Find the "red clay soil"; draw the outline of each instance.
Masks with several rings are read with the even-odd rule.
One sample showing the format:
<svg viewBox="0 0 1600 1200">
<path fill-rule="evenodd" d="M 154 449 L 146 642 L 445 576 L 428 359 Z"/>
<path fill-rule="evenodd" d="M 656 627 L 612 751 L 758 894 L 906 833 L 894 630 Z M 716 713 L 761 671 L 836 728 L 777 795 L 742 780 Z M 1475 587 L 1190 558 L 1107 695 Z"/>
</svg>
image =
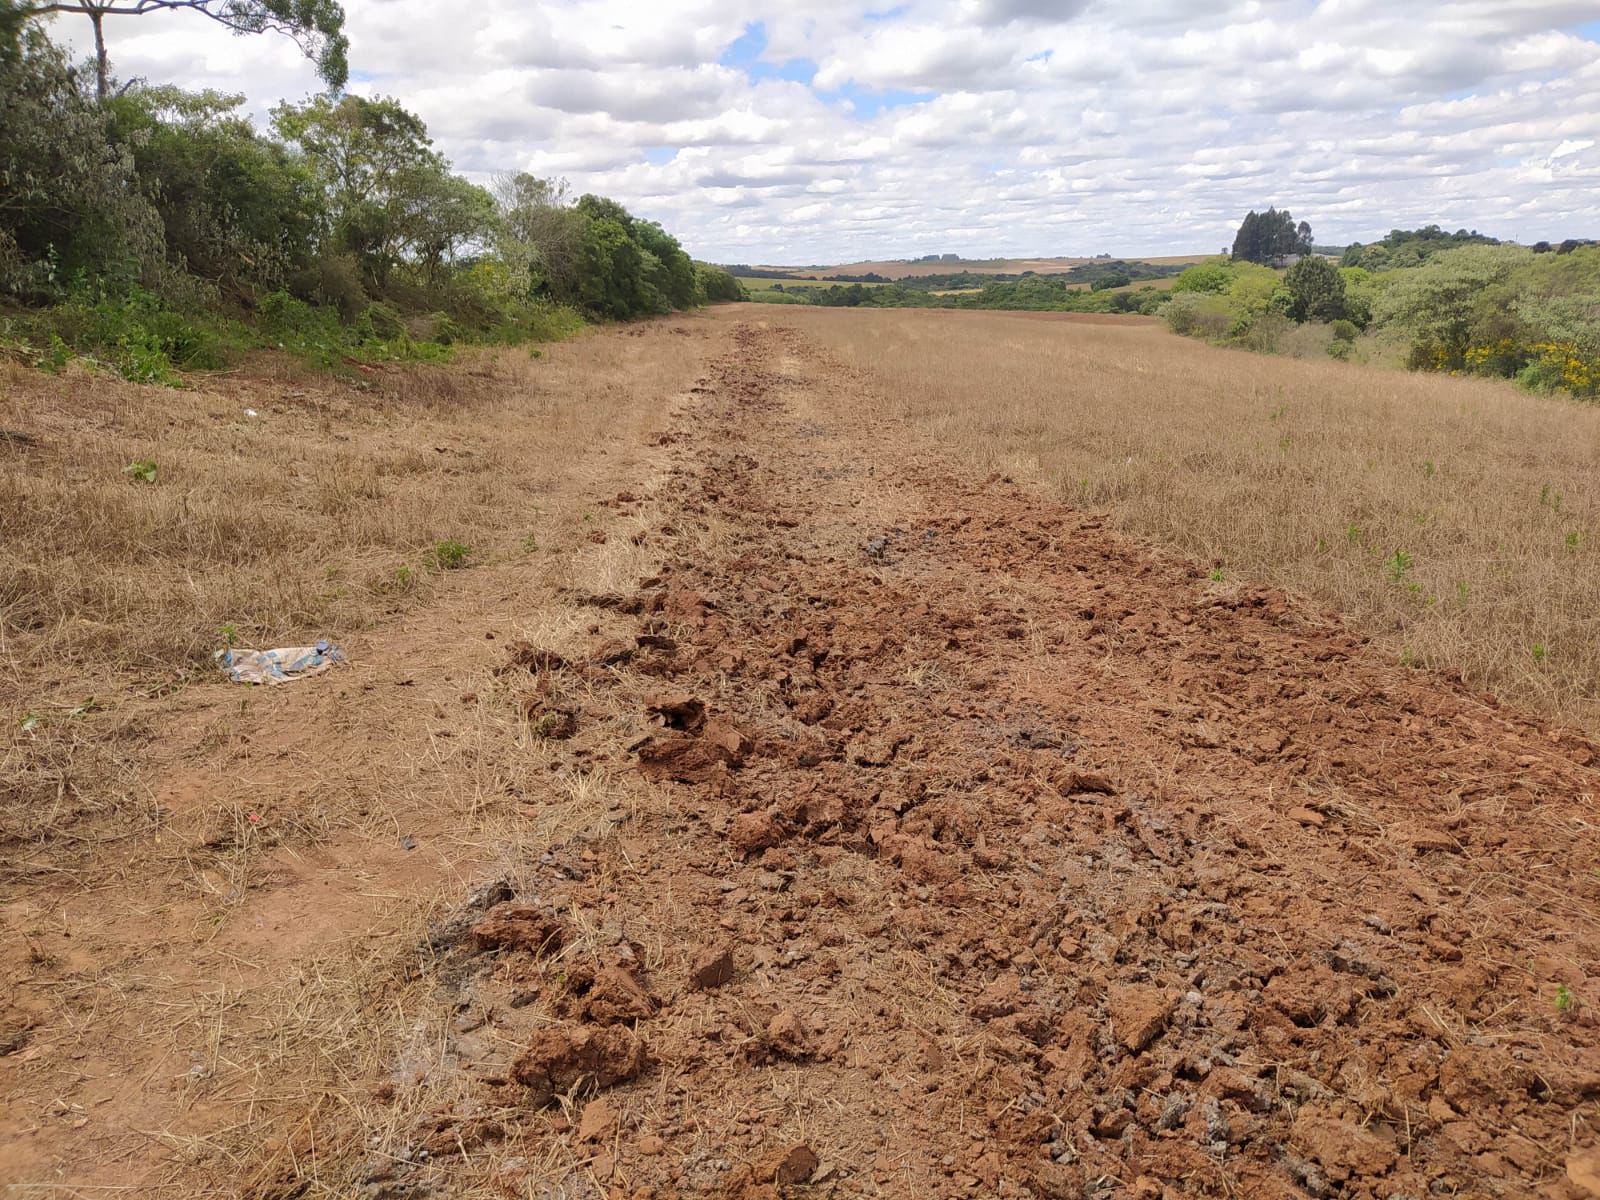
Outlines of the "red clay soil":
<svg viewBox="0 0 1600 1200">
<path fill-rule="evenodd" d="M 417 1133 L 413 1151 L 351 1168 L 365 1195 L 456 1194 L 450 1174 L 487 1160 L 508 1122 L 545 1122 L 550 1158 L 493 1165 L 504 1195 L 708 1196 L 1391 1197 L 1600 1195 L 1600 752 L 1590 741 L 1510 710 L 1442 676 L 1393 665 L 1330 615 L 1272 590 L 1214 584 L 1202 572 L 1005 481 L 966 479 L 873 409 L 869 386 L 780 325 L 744 323 L 669 436 L 670 475 L 657 494 L 664 573 L 632 595 L 587 598 L 632 620 L 633 646 L 597 645 L 594 664 L 521 654 L 549 690 L 603 689 L 631 704 L 645 733 L 624 750 L 577 723 L 571 755 L 638 764 L 655 795 L 606 837 L 551 853 L 520 896 L 480 895 L 478 937 L 443 937 L 440 976 L 467 1015 L 449 1034 L 448 1056 L 473 1082 L 474 1096 Z"/>
</svg>

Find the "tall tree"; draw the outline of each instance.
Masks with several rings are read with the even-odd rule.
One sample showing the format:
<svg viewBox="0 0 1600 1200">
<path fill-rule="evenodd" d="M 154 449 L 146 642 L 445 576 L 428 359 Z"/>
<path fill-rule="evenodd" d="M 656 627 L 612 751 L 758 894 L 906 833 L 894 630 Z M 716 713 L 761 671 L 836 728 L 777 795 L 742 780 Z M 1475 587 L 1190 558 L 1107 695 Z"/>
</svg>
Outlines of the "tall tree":
<svg viewBox="0 0 1600 1200">
<path fill-rule="evenodd" d="M 88 16 L 94 35 L 98 96 L 103 100 L 109 95 L 110 71 L 103 26 L 105 16 L 140 15 L 169 10 L 196 11 L 239 34 L 273 32 L 290 37 L 316 65 L 319 76 L 332 88 L 342 88 L 348 78 L 348 40 L 343 31 L 345 16 L 339 0 L 62 0 L 55 2 L 24 4 L 24 15 L 30 18 L 66 13 Z"/>
<path fill-rule="evenodd" d="M 442 163 L 426 163 L 405 173 L 397 183 L 396 243 L 402 252 L 425 270 L 430 281 L 437 282 L 442 276 L 445 263 L 454 262 L 460 251 L 487 243 L 495 223 L 496 213 L 493 196 L 485 189 L 449 172 Z"/>
<path fill-rule="evenodd" d="M 1301 221 L 1297 227 L 1289 211 L 1270 208 L 1264 213 L 1250 212 L 1241 224 L 1232 249 L 1232 258 L 1264 264 L 1285 256 L 1296 254 L 1310 254 L 1312 245 L 1312 229 L 1308 222 Z"/>
<path fill-rule="evenodd" d="M 137 277 L 162 259 L 160 221 L 139 190 L 131 150 L 111 137 L 111 113 L 84 94 L 79 79 L 62 52 L 37 25 L 29 25 L 0 45 L 0 254 L 0 289 L 33 300 L 53 299 L 61 281 L 80 271 L 98 276 Z"/>
<path fill-rule="evenodd" d="M 262 135 L 240 111 L 245 97 L 211 92 L 190 93 L 171 86 L 132 86 L 97 108 L 110 115 L 114 142 L 132 154 L 139 189 L 161 218 L 168 260 L 179 269 L 245 295 L 255 286 L 272 290 L 313 258 L 327 217 L 322 193 L 309 168 L 279 143 Z"/>
<path fill-rule="evenodd" d="M 24 23 L 29 15 L 28 11 L 19 0 L 0 0 L 0 66 L 14 65 L 21 53 L 21 39 Z"/>
<path fill-rule="evenodd" d="M 382 285 L 401 251 L 406 232 L 406 209 L 418 187 L 447 171 L 443 159 L 433 150 L 424 123 L 393 99 L 321 95 L 299 105 L 282 104 L 272 111 L 275 132 L 299 152 L 325 191 L 333 245 L 355 255 L 368 282 Z"/>
<path fill-rule="evenodd" d="M 498 209 L 497 248 L 501 259 L 512 273 L 517 290 L 527 296 L 543 290 L 563 299 L 576 295 L 585 222 L 570 200 L 568 185 L 564 180 L 543 179 L 524 173 L 498 175 L 494 182 Z"/>
<path fill-rule="evenodd" d="M 1261 216 L 1252 209 L 1242 221 L 1232 247 L 1231 256 L 1236 260 L 1258 262 L 1262 261 L 1260 248 Z"/>
<path fill-rule="evenodd" d="M 299 151 L 300 158 L 324 191 L 332 245 L 355 256 L 367 283 L 384 289 L 392 269 L 403 261 L 420 265 L 434 281 L 462 249 L 487 243 L 496 223 L 494 200 L 486 190 L 450 174 L 448 163 L 433 149 L 424 123 L 393 99 L 321 95 L 299 105 L 280 105 L 272 111 L 277 134 Z"/>
</svg>

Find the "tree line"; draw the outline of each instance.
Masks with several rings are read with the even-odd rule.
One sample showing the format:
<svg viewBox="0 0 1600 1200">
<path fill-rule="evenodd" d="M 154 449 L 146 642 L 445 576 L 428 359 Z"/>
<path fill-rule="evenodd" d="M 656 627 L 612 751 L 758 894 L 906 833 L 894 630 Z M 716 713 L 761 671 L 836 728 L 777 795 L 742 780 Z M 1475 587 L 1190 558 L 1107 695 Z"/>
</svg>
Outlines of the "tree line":
<svg viewBox="0 0 1600 1200">
<path fill-rule="evenodd" d="M 562 305 L 596 319 L 629 319 L 742 296 L 742 287 L 722 269 L 693 262 L 674 236 L 604 196 L 572 196 L 564 183 L 512 172 L 486 188 L 457 174 L 433 145 L 424 122 L 395 99 L 329 92 L 273 109 L 270 130 L 258 130 L 243 114 L 244 97 L 137 81 L 117 83 L 105 59 L 99 24 L 107 16 L 169 8 L 192 8 L 241 32 L 285 32 L 297 38 L 329 82 L 342 82 L 346 68 L 341 11 L 328 0 L 227 0 L 218 4 L 127 0 L 31 6 L 0 0 L 0 300 L 11 306 L 9 340 L 55 342 L 117 360 L 165 358 L 170 366 L 205 365 L 242 329 L 267 323 L 336 352 L 535 334 Z M 98 48 L 92 71 L 78 68 L 48 36 L 42 14 L 85 13 L 95 24 Z M 186 337 L 162 336 L 153 326 L 189 329 Z"/>
</svg>

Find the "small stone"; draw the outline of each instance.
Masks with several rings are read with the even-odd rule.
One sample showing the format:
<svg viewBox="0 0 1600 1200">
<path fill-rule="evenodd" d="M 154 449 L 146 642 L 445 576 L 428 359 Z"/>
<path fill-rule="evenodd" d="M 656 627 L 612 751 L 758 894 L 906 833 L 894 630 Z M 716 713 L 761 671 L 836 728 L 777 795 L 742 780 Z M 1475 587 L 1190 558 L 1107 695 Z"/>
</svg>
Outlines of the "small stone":
<svg viewBox="0 0 1600 1200">
<path fill-rule="evenodd" d="M 597 971 L 585 999 L 585 1011 L 590 1019 L 601 1026 L 635 1021 L 651 1016 L 655 1010 L 655 1002 L 631 974 L 621 966 L 607 966 Z"/>
<path fill-rule="evenodd" d="M 549 953 L 560 948 L 565 943 L 565 928 L 557 916 L 535 905 L 525 903 L 503 902 L 489 909 L 481 920 L 472 926 L 471 934 L 479 949 L 512 949 L 523 950 L 536 955 Z"/>
<path fill-rule="evenodd" d="M 719 749 L 730 763 L 738 765 L 750 754 L 754 747 L 752 740 L 729 722 L 721 719 L 715 719 L 707 722 L 702 735 L 702 739 Z"/>
<path fill-rule="evenodd" d="M 1311 1160 L 1318 1163 L 1336 1180 L 1357 1176 L 1379 1175 L 1393 1167 L 1397 1156 L 1389 1142 L 1366 1129 L 1342 1119 L 1326 1104 L 1308 1104 L 1300 1109 L 1295 1118 L 1292 1129 L 1293 1140 Z"/>
<path fill-rule="evenodd" d="M 1072 771 L 1062 783 L 1059 789 L 1063 795 L 1086 794 L 1095 794 L 1111 796 L 1116 795 L 1116 788 L 1104 774 L 1090 772 Z"/>
<path fill-rule="evenodd" d="M 646 700 L 646 709 L 661 718 L 668 728 L 693 732 L 699 730 L 704 723 L 706 707 L 703 701 L 688 693 L 674 694 L 655 695 Z"/>
<path fill-rule="evenodd" d="M 640 1153 L 650 1157 L 663 1153 L 665 1149 L 665 1142 L 661 1137 L 652 1134 L 643 1136 L 638 1140 L 637 1147 Z"/>
<path fill-rule="evenodd" d="M 624 1025 L 605 1027 L 550 1027 L 536 1034 L 525 1051 L 512 1065 L 512 1076 L 532 1092 L 531 1101 L 535 1106 L 546 1104 L 557 1094 L 584 1087 L 603 1088 L 635 1078 L 644 1071 L 646 1063 L 646 1050 L 643 1042 Z"/>
<path fill-rule="evenodd" d="M 1003 973 L 987 985 L 971 1009 L 973 1017 L 982 1020 L 989 1020 L 1009 1016 L 1017 1011 L 1023 1002 L 1019 976 L 1015 971 Z"/>
<path fill-rule="evenodd" d="M 1409 846 L 1417 853 L 1438 852 L 1460 852 L 1462 848 L 1458 840 L 1441 830 L 1422 825 L 1418 825 L 1389 831 L 1393 839 Z"/>
</svg>

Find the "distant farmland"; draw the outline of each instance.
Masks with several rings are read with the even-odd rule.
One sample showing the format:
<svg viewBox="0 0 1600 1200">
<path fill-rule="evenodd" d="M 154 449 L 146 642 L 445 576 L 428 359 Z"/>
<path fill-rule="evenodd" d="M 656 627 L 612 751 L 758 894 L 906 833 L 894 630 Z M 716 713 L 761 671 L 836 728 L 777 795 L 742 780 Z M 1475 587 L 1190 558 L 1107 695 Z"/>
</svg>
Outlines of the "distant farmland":
<svg viewBox="0 0 1600 1200">
<path fill-rule="evenodd" d="M 877 274 L 889 279 L 903 279 L 955 273 L 963 271 L 982 274 L 1020 274 L 1031 271 L 1040 274 L 1064 273 L 1074 267 L 1094 262 L 1094 257 L 1058 257 L 943 261 L 868 261 L 830 266 L 795 266 L 761 265 L 756 270 L 782 272 L 799 277 L 821 280 L 829 276 Z M 1193 254 L 1155 257 L 1128 257 L 1127 261 L 1145 262 L 1156 265 L 1182 265 L 1205 260 L 1214 254 Z"/>
<path fill-rule="evenodd" d="M 810 277 L 797 279 L 776 279 L 740 276 L 740 282 L 750 291 L 775 290 L 780 287 L 785 291 L 808 289 L 827 288 L 835 286 L 851 286 L 833 281 Z M 880 287 L 885 285 L 879 283 L 862 283 L 862 287 Z"/>
</svg>

